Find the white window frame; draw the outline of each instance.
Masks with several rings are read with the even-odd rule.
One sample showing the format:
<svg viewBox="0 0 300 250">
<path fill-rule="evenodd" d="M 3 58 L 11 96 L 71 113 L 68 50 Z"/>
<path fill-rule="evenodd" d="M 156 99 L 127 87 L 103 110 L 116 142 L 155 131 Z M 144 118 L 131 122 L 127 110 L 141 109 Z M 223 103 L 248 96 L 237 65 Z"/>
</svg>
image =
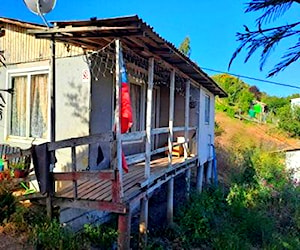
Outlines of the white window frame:
<svg viewBox="0 0 300 250">
<path fill-rule="evenodd" d="M 210 124 L 211 116 L 210 111 L 211 113 L 211 98 L 209 94 L 205 93 L 204 96 L 204 121 L 205 125 L 209 125 Z M 208 99 L 208 103 L 207 101 Z"/>
<path fill-rule="evenodd" d="M 50 104 L 51 99 L 50 92 L 50 71 L 48 66 L 40 66 L 38 67 L 24 68 L 7 70 L 6 79 L 7 79 L 6 84 L 6 88 L 12 88 L 12 78 L 20 76 L 27 76 L 27 80 L 29 84 L 27 84 L 27 93 L 31 93 L 30 92 L 30 80 L 32 75 L 48 74 L 48 114 L 48 118 L 47 125 L 48 131 L 47 138 L 37 138 L 29 136 L 29 127 L 30 119 L 27 115 L 26 121 L 27 125 L 26 126 L 26 137 L 10 135 L 11 131 L 10 125 L 11 123 L 11 106 L 12 96 L 8 94 L 6 114 L 7 120 L 5 124 L 5 137 L 8 141 L 12 142 L 29 143 L 35 142 L 40 143 L 45 142 L 50 140 L 51 123 L 51 119 L 50 112 L 51 111 Z M 28 94 L 26 102 L 27 106 L 27 110 L 30 110 L 30 102 L 29 97 L 30 99 L 30 94 Z"/>
</svg>

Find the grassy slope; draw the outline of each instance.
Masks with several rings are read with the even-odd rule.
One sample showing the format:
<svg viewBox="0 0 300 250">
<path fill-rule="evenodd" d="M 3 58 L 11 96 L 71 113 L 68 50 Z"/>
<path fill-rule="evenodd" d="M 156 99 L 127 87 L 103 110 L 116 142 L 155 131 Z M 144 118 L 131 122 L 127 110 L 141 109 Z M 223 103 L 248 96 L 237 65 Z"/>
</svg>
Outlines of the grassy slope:
<svg viewBox="0 0 300 250">
<path fill-rule="evenodd" d="M 300 147 L 300 141 L 296 139 L 290 138 L 283 134 L 278 132 L 275 128 L 267 124 L 259 124 L 246 121 L 241 121 L 235 118 L 231 118 L 224 113 L 217 110 L 216 117 L 216 121 L 219 125 L 223 132 L 215 139 L 217 151 L 218 167 L 219 176 L 221 181 L 227 183 L 228 181 L 227 177 L 229 172 L 234 171 L 230 165 L 231 149 L 235 151 L 238 149 L 242 149 L 248 147 L 260 147 L 264 149 L 272 151 L 276 151 L 285 149 L 298 148 Z"/>
</svg>

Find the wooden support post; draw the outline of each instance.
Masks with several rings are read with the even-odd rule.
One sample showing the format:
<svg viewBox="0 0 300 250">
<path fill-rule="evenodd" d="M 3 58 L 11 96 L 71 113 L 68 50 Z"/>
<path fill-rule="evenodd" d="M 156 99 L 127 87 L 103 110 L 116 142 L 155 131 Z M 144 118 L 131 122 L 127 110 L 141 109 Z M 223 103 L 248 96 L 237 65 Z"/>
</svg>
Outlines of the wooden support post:
<svg viewBox="0 0 300 250">
<path fill-rule="evenodd" d="M 151 151 L 151 138 L 152 112 L 152 105 L 153 87 L 154 67 L 154 58 L 150 58 L 149 60 L 148 77 L 147 99 L 146 122 L 146 131 L 145 156 L 145 177 L 147 180 L 150 176 L 150 171 Z"/>
<path fill-rule="evenodd" d="M 130 243 L 131 225 L 131 213 L 130 211 L 126 214 L 119 214 L 118 217 L 118 249 L 121 250 L 129 250 L 130 248 Z"/>
<path fill-rule="evenodd" d="M 141 210 L 140 215 L 139 234 L 139 248 L 141 249 L 145 249 L 147 245 L 147 241 L 148 223 L 148 198 L 146 195 L 141 201 Z"/>
<path fill-rule="evenodd" d="M 202 190 L 203 182 L 204 166 L 203 164 L 198 164 L 197 169 L 196 185 L 196 188 L 197 192 L 201 192 Z"/>
<path fill-rule="evenodd" d="M 189 135 L 189 130 L 188 132 L 189 124 L 189 111 L 190 93 L 190 80 L 187 80 L 186 84 L 185 105 L 185 129 L 184 134 L 185 138 L 184 151 L 184 158 L 187 159 L 189 151 L 188 145 Z"/>
<path fill-rule="evenodd" d="M 71 147 L 72 167 L 72 172 L 76 172 L 77 170 L 76 155 L 76 147 Z M 77 199 L 78 198 L 77 185 L 77 180 L 73 180 L 73 185 L 74 199 Z"/>
<path fill-rule="evenodd" d="M 208 161 L 208 164 L 206 174 L 206 183 L 208 184 L 212 184 L 212 160 Z"/>
<path fill-rule="evenodd" d="M 172 165 L 172 159 L 173 141 L 173 135 L 174 117 L 174 102 L 175 84 L 175 69 L 173 69 L 171 73 L 170 80 L 170 93 L 169 112 L 169 126 L 168 145 L 168 162 L 170 168 Z"/>
<path fill-rule="evenodd" d="M 191 191 L 191 168 L 189 167 L 186 171 L 185 179 L 186 181 L 186 199 L 189 200 Z"/>
<path fill-rule="evenodd" d="M 116 135 L 117 147 L 117 168 L 119 172 L 120 193 L 120 197 L 122 198 L 124 196 L 123 191 L 123 180 L 122 159 L 122 152 L 121 131 L 120 117 L 121 107 L 121 67 L 120 63 L 121 51 L 121 44 L 119 39 L 116 39 L 115 43 L 116 45 L 116 80 L 115 89 L 116 97 L 115 118 Z"/>
<path fill-rule="evenodd" d="M 170 227 L 173 223 L 173 214 L 174 196 L 174 177 L 173 177 L 168 181 L 168 185 L 167 202 L 167 222 Z"/>
<path fill-rule="evenodd" d="M 46 199 L 46 205 L 47 217 L 51 219 L 52 219 L 52 195 L 49 193 L 48 192 Z"/>
</svg>

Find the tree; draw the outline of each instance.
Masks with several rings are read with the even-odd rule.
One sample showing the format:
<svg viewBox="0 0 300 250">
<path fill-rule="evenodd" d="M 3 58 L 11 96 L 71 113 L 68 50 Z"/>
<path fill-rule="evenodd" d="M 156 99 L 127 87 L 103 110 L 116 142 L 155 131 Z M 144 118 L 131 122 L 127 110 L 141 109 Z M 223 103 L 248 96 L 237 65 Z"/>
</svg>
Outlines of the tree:
<svg viewBox="0 0 300 250">
<path fill-rule="evenodd" d="M 190 38 L 187 36 L 180 45 L 179 47 L 179 51 L 181 52 L 188 57 L 190 57 L 191 51 L 190 42 Z"/>
<path fill-rule="evenodd" d="M 295 44 L 287 49 L 285 53 L 281 57 L 281 61 L 273 67 L 273 69 L 268 73 L 268 77 L 274 76 L 279 72 L 285 69 L 286 67 L 295 62 L 300 58 L 300 32 L 299 28 L 300 22 L 296 22 L 276 27 L 264 28 L 261 26 L 268 24 L 284 14 L 292 5 L 294 3 L 300 4 L 300 0 L 252 0 L 247 4 L 246 13 L 251 12 L 261 11 L 265 12 L 260 17 L 256 19 L 256 30 L 251 30 L 244 24 L 245 32 L 243 33 L 236 33 L 237 39 L 240 43 L 240 44 L 234 53 L 229 63 L 229 69 L 234 59 L 244 49 L 248 52 L 244 62 L 247 62 L 252 55 L 259 49 L 263 49 L 260 56 L 260 70 L 262 70 L 267 59 L 270 54 L 282 40 L 293 37 L 298 38 Z"/>
</svg>

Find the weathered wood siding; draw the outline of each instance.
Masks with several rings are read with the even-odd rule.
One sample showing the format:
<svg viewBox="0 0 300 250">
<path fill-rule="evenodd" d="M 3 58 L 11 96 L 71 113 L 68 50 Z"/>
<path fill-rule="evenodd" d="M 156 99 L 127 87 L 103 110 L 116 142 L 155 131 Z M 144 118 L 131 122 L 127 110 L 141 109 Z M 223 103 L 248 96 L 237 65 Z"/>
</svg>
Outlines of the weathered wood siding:
<svg viewBox="0 0 300 250">
<path fill-rule="evenodd" d="M 52 41 L 44 39 L 36 39 L 34 35 L 27 34 L 27 29 L 13 24 L 5 23 L 2 24 L 5 31 L 5 36 L 0 38 L 0 49 L 4 51 L 5 56 L 7 65 L 21 63 L 39 61 L 50 59 L 51 53 L 50 45 Z M 73 56 L 83 54 L 82 48 L 74 46 L 67 46 L 63 43 L 57 42 L 56 50 L 56 54 L 57 58 Z"/>
</svg>

